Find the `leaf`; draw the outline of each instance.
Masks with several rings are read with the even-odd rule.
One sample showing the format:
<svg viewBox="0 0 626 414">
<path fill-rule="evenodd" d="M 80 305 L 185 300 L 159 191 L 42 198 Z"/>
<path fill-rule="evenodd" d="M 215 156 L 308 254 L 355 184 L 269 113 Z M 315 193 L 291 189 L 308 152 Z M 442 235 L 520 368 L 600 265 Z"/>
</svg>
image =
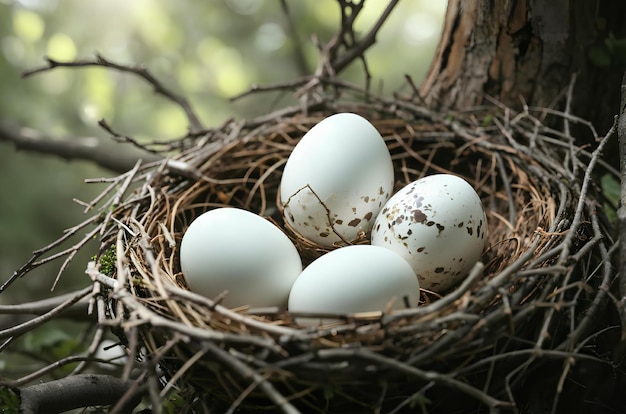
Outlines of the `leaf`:
<svg viewBox="0 0 626 414">
<path fill-rule="evenodd" d="M 611 64 L 611 53 L 609 49 L 606 44 L 597 45 L 593 46 L 589 49 L 588 56 L 592 63 L 597 66 L 603 68 L 608 68 Z"/>
<path fill-rule="evenodd" d="M 0 414 L 17 414 L 18 412 L 20 403 L 18 395 L 12 389 L 8 387 L 0 386 Z"/>
<path fill-rule="evenodd" d="M 606 174 L 601 177 L 601 185 L 603 194 L 607 201 L 604 204 L 604 209 L 607 216 L 611 223 L 614 223 L 617 219 L 616 210 L 616 206 L 619 206 L 620 198 L 620 182 L 614 175 Z"/>
</svg>

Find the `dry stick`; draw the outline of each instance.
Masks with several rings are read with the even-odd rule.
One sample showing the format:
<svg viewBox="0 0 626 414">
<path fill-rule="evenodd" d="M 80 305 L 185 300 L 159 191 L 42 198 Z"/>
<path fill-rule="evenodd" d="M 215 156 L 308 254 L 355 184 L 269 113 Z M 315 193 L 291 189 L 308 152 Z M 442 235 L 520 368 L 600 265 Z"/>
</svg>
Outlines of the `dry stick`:
<svg viewBox="0 0 626 414">
<path fill-rule="evenodd" d="M 11 337 L 15 338 L 34 328 L 43 324 L 54 318 L 91 293 L 93 287 L 89 286 L 88 287 L 76 292 L 76 293 L 60 304 L 42 315 L 28 321 L 0 331 L 0 339 Z"/>
<path fill-rule="evenodd" d="M 141 65 L 135 65 L 131 66 L 115 63 L 105 58 L 101 54 L 96 54 L 96 60 L 79 60 L 64 62 L 53 59 L 49 57 L 44 57 L 48 65 L 22 72 L 24 78 L 60 67 L 72 68 L 73 67 L 87 67 L 91 66 L 100 67 L 111 68 L 119 71 L 133 74 L 143 79 L 153 86 L 154 92 L 165 97 L 180 106 L 188 118 L 190 129 L 194 131 L 203 129 L 202 124 L 192 107 L 186 98 L 173 92 L 167 88 L 157 79 L 150 73 L 148 69 Z"/>
<path fill-rule="evenodd" d="M 621 296 L 619 306 L 619 312 L 622 328 L 622 334 L 621 339 L 623 344 L 626 344 L 626 71 L 625 71 L 621 87 L 621 99 L 618 124 L 617 128 L 619 141 L 620 177 L 621 184 L 620 187 L 620 201 L 617 213 L 618 219 L 619 241 L 619 291 Z"/>
<path fill-rule="evenodd" d="M 27 314 L 40 315 L 46 313 L 62 304 L 69 299 L 80 293 L 80 291 L 76 291 L 36 301 L 18 304 L 8 305 L 0 305 L 0 314 L 9 314 L 20 315 Z M 82 313 L 86 315 L 87 305 L 86 299 L 82 299 L 73 306 L 64 312 L 68 312 L 75 307 L 76 309 L 76 314 Z"/>
<path fill-rule="evenodd" d="M 24 265 L 14 272 L 10 278 L 0 286 L 0 294 L 16 280 L 24 275 L 34 268 L 63 256 L 73 249 L 71 248 L 62 252 L 62 254 L 57 254 L 38 261 L 37 259 L 47 252 L 57 247 L 65 241 L 90 224 L 97 222 L 100 218 L 98 216 L 94 216 L 65 231 L 63 236 L 48 245 L 33 252 L 33 255 Z"/>
<path fill-rule="evenodd" d="M 92 362 L 108 363 L 109 361 L 103 359 L 87 356 L 72 355 L 67 357 L 62 358 L 50 364 L 35 371 L 16 380 L 8 381 L 0 381 L 0 385 L 4 385 L 12 387 L 18 387 L 32 382 L 42 377 L 50 374 L 55 370 L 69 364 L 77 363 Z"/>
<path fill-rule="evenodd" d="M 117 173 L 121 173 L 128 170 L 140 155 L 133 152 L 124 152 L 105 146 L 95 137 L 77 137 L 58 139 L 33 129 L 0 123 L 0 141 L 6 141 L 12 143 L 16 149 L 26 151 L 57 156 L 65 160 L 84 160 L 92 162 L 101 167 Z M 144 158 L 154 159 L 153 155 L 145 154 Z"/>
<path fill-rule="evenodd" d="M 113 297 L 118 300 L 130 311 L 137 315 L 137 324 L 148 324 L 155 328 L 161 328 L 173 332 L 177 332 L 185 336 L 198 339 L 200 341 L 211 341 L 229 343 L 239 343 L 256 345 L 260 347 L 265 348 L 277 353 L 281 351 L 280 347 L 274 343 L 271 339 L 252 335 L 235 334 L 231 334 L 190 326 L 186 326 L 166 318 L 147 308 L 130 292 L 125 288 L 121 287 L 116 280 L 105 275 L 97 271 L 95 267 L 95 263 L 90 262 L 86 272 L 93 280 L 96 280 L 113 290 Z"/>
<path fill-rule="evenodd" d="M 394 370 L 425 381 L 433 381 L 439 384 L 459 391 L 480 401 L 492 410 L 505 407 L 511 407 L 511 403 L 493 398 L 484 392 L 472 386 L 457 379 L 452 375 L 443 374 L 432 371 L 425 371 L 392 358 L 381 355 L 363 348 L 357 349 L 327 349 L 319 350 L 316 355 L 321 359 L 341 359 L 358 358 L 367 361 L 371 361 Z"/>
<path fill-rule="evenodd" d="M 220 360 L 227 365 L 243 378 L 250 380 L 259 387 L 275 405 L 279 409 L 286 414 L 300 414 L 300 411 L 294 406 L 279 392 L 275 388 L 268 380 L 241 361 L 216 345 L 212 342 L 207 342 L 207 351 L 215 356 L 214 357 Z"/>
<path fill-rule="evenodd" d="M 304 75 L 309 74 L 310 72 L 305 53 L 304 52 L 305 48 L 296 28 L 297 26 L 293 17 L 290 12 L 287 0 L 280 0 L 281 9 L 286 18 L 289 36 L 293 43 L 294 59 L 296 66 L 301 74 Z"/>
<path fill-rule="evenodd" d="M 366 35 L 361 40 L 357 42 L 348 50 L 343 54 L 334 59 L 331 64 L 336 73 L 340 72 L 351 63 L 355 59 L 363 56 L 367 49 L 373 45 L 376 41 L 376 37 L 382 26 L 398 3 L 399 0 L 391 0 L 374 25 Z M 350 27 L 352 31 L 352 26 L 350 26 Z"/>
</svg>

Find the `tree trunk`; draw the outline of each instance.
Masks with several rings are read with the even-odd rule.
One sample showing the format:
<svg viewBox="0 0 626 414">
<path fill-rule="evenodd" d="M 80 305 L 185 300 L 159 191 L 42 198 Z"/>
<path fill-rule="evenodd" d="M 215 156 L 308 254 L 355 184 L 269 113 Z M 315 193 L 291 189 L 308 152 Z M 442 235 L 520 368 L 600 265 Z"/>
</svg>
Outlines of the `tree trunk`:
<svg viewBox="0 0 626 414">
<path fill-rule="evenodd" d="M 477 0 L 470 1 L 449 0 L 443 33 L 433 63 L 420 91 L 427 103 L 438 109 L 465 109 L 482 103 L 488 94 L 511 107 L 520 107 L 524 102 L 534 106 L 563 107 L 564 97 L 573 75 L 577 75 L 572 111 L 577 115 L 593 122 L 601 133 L 607 130 L 619 108 L 620 83 L 625 59 L 619 40 L 626 36 L 626 3 L 622 0 L 507 0 L 499 1 Z"/>
</svg>

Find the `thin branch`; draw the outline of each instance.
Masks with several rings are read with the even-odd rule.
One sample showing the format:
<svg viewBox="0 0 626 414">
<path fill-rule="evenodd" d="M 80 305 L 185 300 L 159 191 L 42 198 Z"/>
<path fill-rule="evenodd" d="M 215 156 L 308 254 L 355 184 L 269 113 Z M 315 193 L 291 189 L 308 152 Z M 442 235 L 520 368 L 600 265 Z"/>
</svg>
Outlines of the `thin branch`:
<svg viewBox="0 0 626 414">
<path fill-rule="evenodd" d="M 304 46 L 296 28 L 297 26 L 291 13 L 288 5 L 287 0 L 280 0 L 281 8 L 286 18 L 289 36 L 293 42 L 293 48 L 292 48 L 295 64 L 301 75 L 306 75 L 310 74 L 310 70 L 304 51 Z"/>
<path fill-rule="evenodd" d="M 0 315 L 41 315 L 46 313 L 59 306 L 69 299 L 73 298 L 77 295 L 82 293 L 82 291 L 76 291 L 36 301 L 18 304 L 8 305 L 0 305 Z M 64 317 L 71 313 L 71 318 L 75 319 L 88 317 L 87 312 L 88 299 L 85 298 L 80 300 L 64 311 Z"/>
<path fill-rule="evenodd" d="M 184 97 L 175 93 L 169 89 L 149 72 L 147 68 L 142 65 L 134 65 L 132 66 L 115 63 L 105 58 L 101 54 L 96 54 L 96 60 L 91 60 L 87 59 L 64 62 L 53 59 L 49 57 L 44 57 L 48 65 L 23 72 L 22 76 L 25 78 L 60 67 L 72 68 L 75 67 L 87 67 L 91 66 L 111 68 L 119 71 L 133 74 L 143 79 L 153 86 L 154 92 L 170 100 L 180 106 L 186 115 L 189 123 L 190 132 L 205 129 L 188 100 Z"/>
<path fill-rule="evenodd" d="M 620 201 L 617 213 L 618 221 L 617 225 L 619 232 L 619 285 L 621 298 L 620 301 L 619 312 L 622 324 L 622 342 L 626 342 L 626 239 L 626 143 L 626 73 L 625 71 L 621 87 L 621 101 L 617 129 L 619 144 L 620 174 L 621 183 L 620 190 Z"/>
<path fill-rule="evenodd" d="M 92 292 L 92 287 L 91 285 L 81 290 L 76 292 L 60 304 L 49 311 L 28 321 L 0 331 L 0 339 L 19 336 L 32 329 L 45 323 L 51 319 L 57 316 L 88 295 Z"/>
<path fill-rule="evenodd" d="M 106 148 L 98 138 L 92 137 L 87 137 L 68 139 L 56 139 L 33 129 L 10 125 L 4 122 L 0 122 L 0 141 L 5 141 L 13 144 L 16 149 L 49 155 L 54 155 L 67 160 L 79 160 L 90 161 L 101 167 L 117 173 L 127 172 L 135 163 L 137 159 L 142 158 L 147 161 L 153 161 L 162 157 L 146 153 L 141 155 L 134 152 L 122 151 L 117 147 L 113 148 Z"/>
<path fill-rule="evenodd" d="M 369 47 L 375 44 L 377 35 L 382 26 L 398 3 L 399 0 L 391 0 L 374 25 L 366 35 L 343 54 L 332 60 L 331 64 L 337 74 L 353 61 L 358 58 L 362 57 Z"/>
</svg>

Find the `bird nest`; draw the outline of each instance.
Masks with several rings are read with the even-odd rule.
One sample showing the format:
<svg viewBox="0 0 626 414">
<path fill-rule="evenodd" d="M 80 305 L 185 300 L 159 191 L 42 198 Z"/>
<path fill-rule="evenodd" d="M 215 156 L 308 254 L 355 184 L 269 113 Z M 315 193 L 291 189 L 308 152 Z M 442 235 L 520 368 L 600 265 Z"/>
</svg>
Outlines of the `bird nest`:
<svg viewBox="0 0 626 414">
<path fill-rule="evenodd" d="M 97 201 L 108 199 L 99 210 L 98 229 L 101 236 L 101 254 L 89 269 L 105 320 L 116 327 L 130 354 L 160 371 L 164 395 L 175 389 L 192 406 L 224 412 L 256 412 L 262 409 L 281 412 L 403 412 L 418 405 L 435 413 L 512 407 L 524 401 L 522 390 L 531 371 L 547 359 L 560 362 L 553 388 L 557 399 L 564 379 L 595 330 L 593 322 L 607 302 L 611 273 L 607 254 L 612 247 L 591 178 L 604 142 L 589 125 L 569 114 L 551 112 L 552 124 L 587 126 L 597 140 L 593 151 L 575 146 L 572 136 L 546 124 L 546 112 L 527 109 L 517 113 L 496 103 L 472 112 L 443 114 L 432 112 L 411 98 L 383 98 L 333 84 L 332 93 L 313 102 L 249 121 L 232 121 L 181 142 L 177 153 L 160 161 L 142 164 L 116 178 Z M 432 173 L 452 173 L 464 177 L 480 195 L 488 217 L 488 238 L 483 256 L 463 282 L 443 295 L 423 290 L 418 307 L 393 312 L 332 315 L 339 322 L 314 328 L 299 327 L 288 310 L 276 308 L 228 308 L 220 305 L 222 297 L 206 298 L 188 291 L 179 263 L 179 248 L 183 233 L 196 216 L 213 208 L 228 206 L 243 208 L 271 220 L 292 239 L 306 265 L 329 250 L 302 238 L 285 226 L 276 197 L 283 165 L 300 138 L 321 119 L 336 112 L 355 112 L 367 118 L 381 133 L 393 158 L 396 189 Z"/>
</svg>

